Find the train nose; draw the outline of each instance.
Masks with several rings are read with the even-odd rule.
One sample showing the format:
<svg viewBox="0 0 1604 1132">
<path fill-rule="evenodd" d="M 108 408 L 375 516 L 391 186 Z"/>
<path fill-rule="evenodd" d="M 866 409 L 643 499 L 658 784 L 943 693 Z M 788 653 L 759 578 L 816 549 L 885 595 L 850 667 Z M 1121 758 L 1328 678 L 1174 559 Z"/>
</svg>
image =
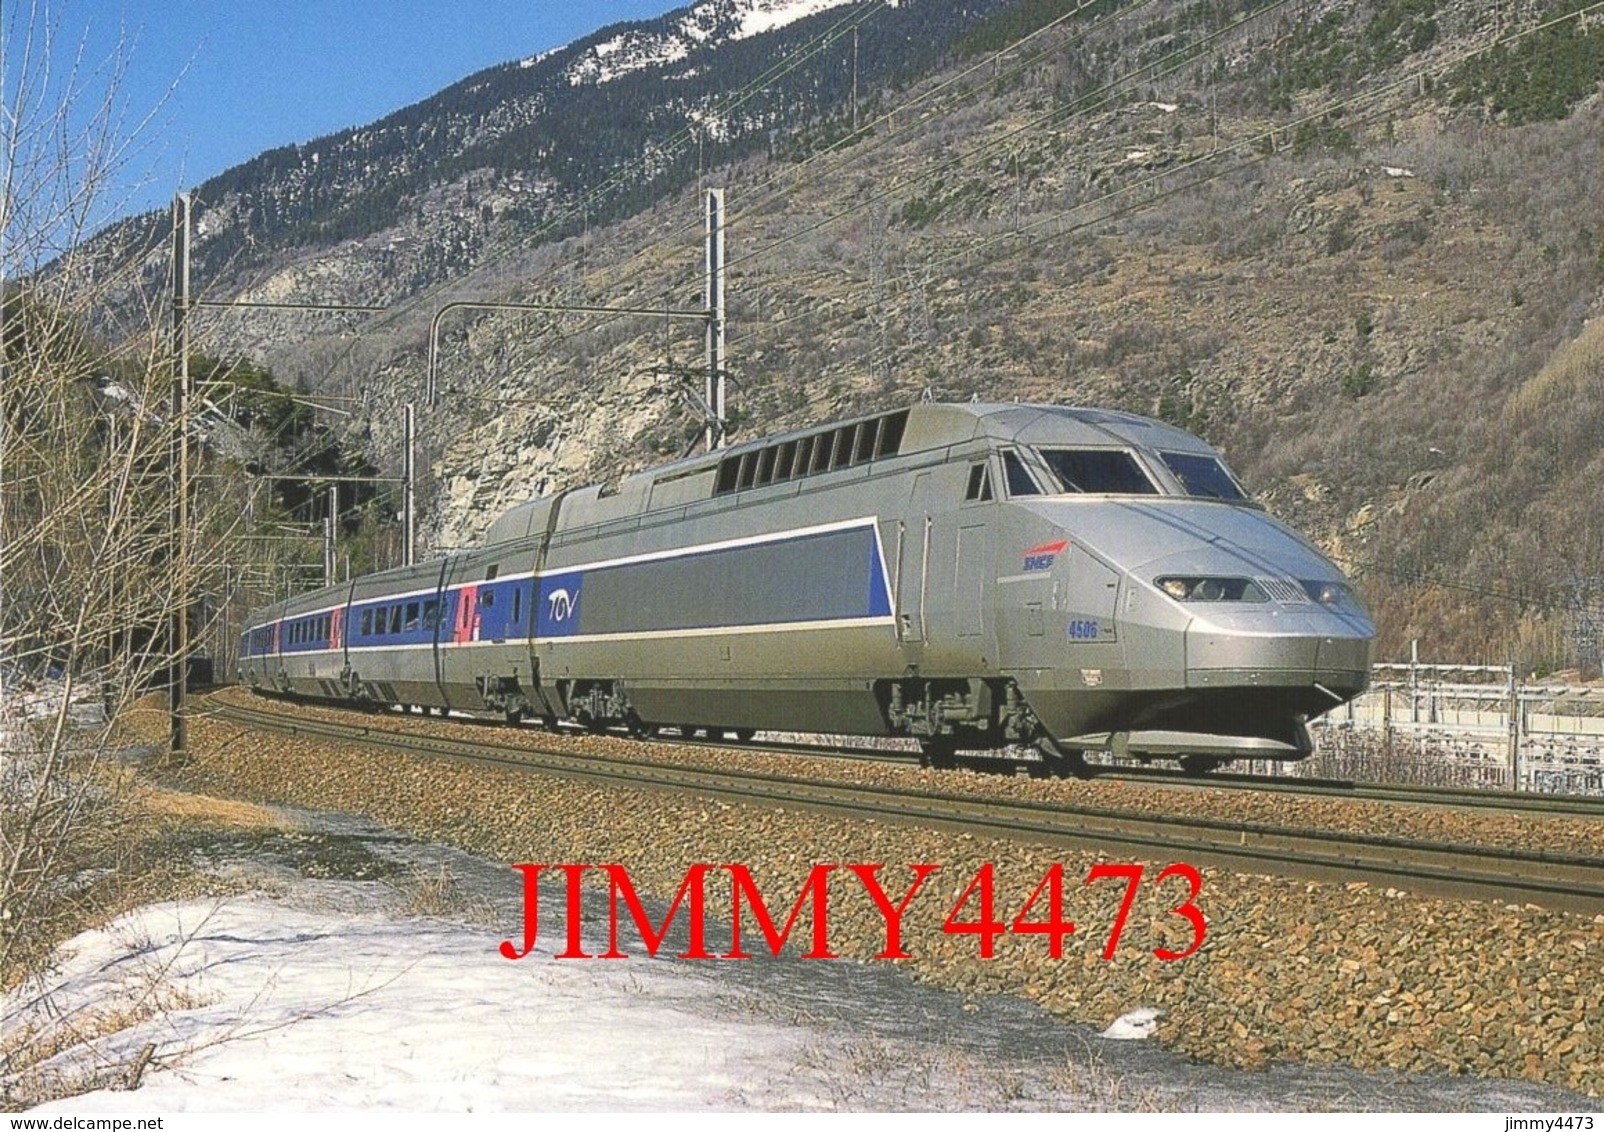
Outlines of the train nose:
<svg viewBox="0 0 1604 1132">
<path fill-rule="evenodd" d="M 1185 667 L 1188 688 L 1314 685 L 1329 690 L 1326 708 L 1359 693 L 1367 685 L 1373 629 L 1361 614 L 1336 612 L 1319 607 L 1292 610 L 1267 603 L 1262 608 L 1213 611 L 1195 617 L 1185 632 Z"/>
</svg>

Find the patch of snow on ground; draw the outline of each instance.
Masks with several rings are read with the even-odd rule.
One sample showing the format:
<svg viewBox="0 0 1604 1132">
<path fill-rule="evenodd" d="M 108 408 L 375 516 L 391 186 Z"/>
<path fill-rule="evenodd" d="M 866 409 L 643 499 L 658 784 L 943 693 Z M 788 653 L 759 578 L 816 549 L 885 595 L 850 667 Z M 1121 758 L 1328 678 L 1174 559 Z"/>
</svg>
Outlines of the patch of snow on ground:
<svg viewBox="0 0 1604 1132">
<path fill-rule="evenodd" d="M 137 1091 L 97 1091 L 43 1106 L 58 1112 L 455 1110 L 1055 1110 L 1388 1109 L 1577 1110 L 1587 1099 L 1532 1083 L 1365 1073 L 1336 1065 L 1282 1064 L 1254 1074 L 1192 1062 L 1151 1042 L 1102 1040 L 1090 1027 L 1064 1023 L 1017 999 L 953 993 L 917 984 L 896 964 L 769 959 L 704 962 L 651 958 L 627 938 L 628 960 L 556 960 L 551 949 L 567 945 L 561 917 L 545 922 L 534 954 L 514 963 L 499 957 L 498 943 L 522 924 L 522 882 L 507 865 L 409 838 L 350 815 L 282 809 L 285 829 L 249 837 L 232 831 L 198 853 L 206 869 L 254 890 L 225 902 L 169 902 L 146 907 L 68 942 L 44 999 L 0 997 L 0 1016 L 9 1034 L 46 1019 L 88 1031 L 94 1015 L 151 1016 L 66 1050 L 45 1066 L 70 1080 L 135 1064 L 148 1045 L 155 1053 Z M 586 890 L 583 950 L 607 951 L 606 893 Z M 1114 1022 L 1106 1036 L 1152 1028 L 1157 1013 L 1145 1007 Z M 430 894 L 446 878 L 459 903 L 449 915 Z M 710 925 L 709 948 L 727 951 L 727 927 Z M 683 925 L 672 928 L 663 956 L 684 950 Z M 562 892 L 545 892 L 541 908 L 560 912 Z M 653 923 L 667 916 L 661 901 L 647 901 Z"/>
<path fill-rule="evenodd" d="M 1156 1029 L 1158 1021 L 1163 1017 L 1163 1011 L 1154 1008 L 1144 1007 L 1122 1015 L 1100 1033 L 1100 1037 L 1112 1040 L 1144 1040 L 1152 1036 Z"/>
<path fill-rule="evenodd" d="M 488 934 L 425 919 L 346 915 L 294 909 L 260 896 L 226 903 L 188 902 L 153 905 L 73 941 L 56 997 L 64 1006 L 110 1001 L 148 985 L 152 974 L 182 988 L 190 1004 L 99 1044 L 97 1056 L 132 1061 L 145 1042 L 156 1042 L 155 1066 L 137 1092 L 98 1092 L 44 1107 L 62 1110 L 251 1111 L 350 1108 L 485 1110 L 619 1108 L 816 1107 L 824 1098 L 793 1090 L 790 1070 L 802 1052 L 804 1032 L 754 1019 L 714 1020 L 686 1007 L 693 989 L 674 976 L 667 961 L 512 963 L 498 957 Z"/>
</svg>

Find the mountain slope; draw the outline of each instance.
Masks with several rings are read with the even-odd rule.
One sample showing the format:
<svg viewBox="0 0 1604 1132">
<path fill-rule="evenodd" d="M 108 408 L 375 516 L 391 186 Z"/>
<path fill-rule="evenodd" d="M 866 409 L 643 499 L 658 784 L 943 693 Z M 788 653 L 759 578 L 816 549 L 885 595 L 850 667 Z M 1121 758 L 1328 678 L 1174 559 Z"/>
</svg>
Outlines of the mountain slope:
<svg viewBox="0 0 1604 1132">
<path fill-rule="evenodd" d="M 193 251 L 196 278 L 219 290 L 234 291 L 253 275 L 345 241 L 372 241 L 391 261 L 377 272 L 359 272 L 345 301 L 388 301 L 420 291 L 473 267 L 491 246 L 536 232 L 555 236 L 634 212 L 695 177 L 702 162 L 751 152 L 803 125 L 838 113 L 857 85 L 867 92 L 929 67 L 953 42 L 1008 0 L 975 0 L 957 5 L 924 0 L 705 0 L 651 21 L 615 25 L 555 51 L 487 69 L 374 123 L 265 153 L 194 189 L 196 238 Z M 126 222 L 103 238 L 126 245 L 161 249 L 164 217 L 153 214 Z"/>
<path fill-rule="evenodd" d="M 606 32 L 541 59 L 485 72 L 371 128 L 264 159 L 207 207 L 211 286 L 246 298 L 382 301 L 431 296 L 336 333 L 304 318 L 232 313 L 210 319 L 209 333 L 311 383 L 360 393 L 377 458 L 395 466 L 401 403 L 419 398 L 429 317 L 447 297 L 685 308 L 700 301 L 698 179 L 729 187 L 732 425 L 744 436 L 934 395 L 1097 403 L 1164 416 L 1220 444 L 1264 500 L 1355 569 L 1381 618 L 1384 653 L 1398 655 L 1416 635 L 1427 655 L 1549 666 L 1585 660 L 1575 627 L 1604 603 L 1604 490 L 1597 438 L 1604 434 L 1604 369 L 1597 332 L 1604 268 L 1600 143 L 1604 29 L 1533 6 L 1429 0 L 1023 3 L 959 7 L 909 2 L 897 7 L 842 6 L 742 40 L 733 5 Z M 434 545 L 471 542 L 501 508 L 555 486 L 609 477 L 678 454 L 701 425 L 689 396 L 701 352 L 697 333 L 654 320 L 462 312 L 444 324 L 440 405 L 422 420 L 434 479 Z M 407 144 L 449 137 L 451 154 L 418 171 L 404 163 Z M 861 129 L 852 130 L 850 15 L 857 24 Z M 622 171 L 615 188 L 563 221 L 558 216 Z M 361 152 L 396 154 L 397 171 L 355 165 Z"/>
</svg>

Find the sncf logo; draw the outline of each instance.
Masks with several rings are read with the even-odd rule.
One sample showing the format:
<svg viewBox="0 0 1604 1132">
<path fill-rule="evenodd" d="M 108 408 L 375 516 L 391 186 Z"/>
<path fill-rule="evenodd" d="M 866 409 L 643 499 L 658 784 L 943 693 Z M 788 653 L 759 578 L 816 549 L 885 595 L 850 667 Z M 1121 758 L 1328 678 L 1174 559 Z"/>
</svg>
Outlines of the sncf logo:
<svg viewBox="0 0 1604 1132">
<path fill-rule="evenodd" d="M 1058 554 L 1062 553 L 1068 545 L 1067 539 L 1039 545 L 1024 552 L 1023 571 L 1028 572 L 1046 571 L 1052 568 Z"/>
</svg>

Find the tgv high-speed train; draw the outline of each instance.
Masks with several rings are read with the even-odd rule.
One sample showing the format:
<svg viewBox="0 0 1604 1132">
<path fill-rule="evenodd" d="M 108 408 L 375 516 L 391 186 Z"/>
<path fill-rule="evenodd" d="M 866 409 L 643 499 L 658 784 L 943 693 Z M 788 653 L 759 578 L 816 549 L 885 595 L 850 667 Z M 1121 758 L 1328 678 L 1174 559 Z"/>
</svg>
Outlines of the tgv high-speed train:
<svg viewBox="0 0 1604 1132">
<path fill-rule="evenodd" d="M 1034 743 L 1051 762 L 1072 768 L 1088 749 L 1175 760 L 1197 772 L 1237 757 L 1299 759 L 1312 750 L 1305 723 L 1366 687 L 1374 628 L 1341 572 L 1313 546 L 1252 503 L 1215 451 L 1187 432 L 1132 414 L 1048 405 L 926 404 L 757 441 L 519 505 L 493 523 L 484 547 L 305 594 L 255 612 L 240 644 L 240 674 L 250 686 L 314 698 L 522 715 L 649 733 L 663 727 L 744 733 L 768 729 L 917 737 L 934 764 L 951 764 L 961 751 Z"/>
</svg>

